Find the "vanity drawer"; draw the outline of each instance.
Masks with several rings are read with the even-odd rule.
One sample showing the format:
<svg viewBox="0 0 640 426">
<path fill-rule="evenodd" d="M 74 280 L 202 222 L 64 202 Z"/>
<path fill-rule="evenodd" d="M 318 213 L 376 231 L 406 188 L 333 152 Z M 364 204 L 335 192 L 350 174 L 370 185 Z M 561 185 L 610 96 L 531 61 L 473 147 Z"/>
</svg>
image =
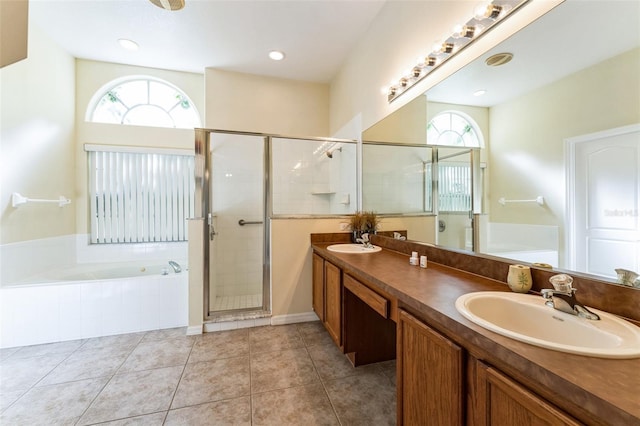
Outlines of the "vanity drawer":
<svg viewBox="0 0 640 426">
<path fill-rule="evenodd" d="M 343 282 L 345 288 L 350 291 L 375 311 L 384 318 L 389 318 L 389 301 L 356 280 L 350 276 L 345 274 Z"/>
</svg>

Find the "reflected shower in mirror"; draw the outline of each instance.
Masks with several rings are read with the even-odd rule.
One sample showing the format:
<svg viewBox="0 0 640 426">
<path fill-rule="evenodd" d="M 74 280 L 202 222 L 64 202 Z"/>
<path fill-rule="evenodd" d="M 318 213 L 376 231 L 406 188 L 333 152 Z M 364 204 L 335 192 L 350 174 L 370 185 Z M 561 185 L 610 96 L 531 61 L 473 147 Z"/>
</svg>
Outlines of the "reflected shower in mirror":
<svg viewBox="0 0 640 426">
<path fill-rule="evenodd" d="M 472 118 L 486 142 L 479 154 L 479 177 L 473 185 L 478 199 L 474 202 L 476 251 L 527 262 L 547 263 L 562 269 L 590 274 L 616 283 L 616 269 L 640 271 L 640 64 L 640 1 L 576 1 L 568 0 L 462 69 L 363 133 L 364 141 L 370 135 L 383 134 L 377 141 L 396 140 L 393 127 L 403 140 L 427 142 L 427 123 L 442 111 L 459 111 Z M 497 53 L 513 54 L 512 61 L 500 66 L 489 66 L 486 60 Z M 436 241 L 446 247 L 453 243 Z M 460 247 L 458 236 L 454 247 Z"/>
</svg>

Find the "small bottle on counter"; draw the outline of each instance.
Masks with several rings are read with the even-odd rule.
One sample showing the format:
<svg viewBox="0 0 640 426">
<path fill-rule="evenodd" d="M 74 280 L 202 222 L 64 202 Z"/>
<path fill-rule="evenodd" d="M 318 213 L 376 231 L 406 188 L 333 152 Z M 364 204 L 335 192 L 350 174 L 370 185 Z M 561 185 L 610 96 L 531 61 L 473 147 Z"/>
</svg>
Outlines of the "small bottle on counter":
<svg viewBox="0 0 640 426">
<path fill-rule="evenodd" d="M 420 257 L 420 262 L 419 264 L 421 268 L 427 268 L 427 256 L 425 255 L 421 256 Z"/>
<path fill-rule="evenodd" d="M 417 266 L 419 263 L 418 253 L 414 251 L 413 251 L 411 256 L 409 260 L 410 265 Z"/>
</svg>

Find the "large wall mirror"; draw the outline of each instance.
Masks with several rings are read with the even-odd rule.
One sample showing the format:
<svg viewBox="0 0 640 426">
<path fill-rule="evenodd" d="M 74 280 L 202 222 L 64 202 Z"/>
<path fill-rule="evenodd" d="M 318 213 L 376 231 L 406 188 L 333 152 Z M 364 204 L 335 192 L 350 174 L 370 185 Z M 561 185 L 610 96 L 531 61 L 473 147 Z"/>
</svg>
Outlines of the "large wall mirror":
<svg viewBox="0 0 640 426">
<path fill-rule="evenodd" d="M 467 120 L 468 126 L 460 128 L 480 132 L 481 147 L 470 147 L 464 142 L 465 134 L 450 137 L 452 147 L 433 147 L 433 158 L 453 158 L 455 164 L 445 166 L 451 170 L 469 168 L 468 176 L 460 173 L 456 179 L 471 179 L 473 203 L 469 212 L 436 210 L 437 238 L 432 243 L 533 263 L 549 264 L 557 268 L 589 274 L 614 283 L 619 280 L 616 268 L 640 272 L 640 2 L 628 0 L 614 2 L 567 0 L 554 9 L 442 82 L 363 133 L 363 141 L 421 143 L 434 141 L 434 127 L 452 112 Z M 501 66 L 488 66 L 487 59 L 502 52 L 514 56 Z M 363 171 L 368 167 L 363 156 Z M 368 184 L 363 176 L 363 189 Z"/>
</svg>

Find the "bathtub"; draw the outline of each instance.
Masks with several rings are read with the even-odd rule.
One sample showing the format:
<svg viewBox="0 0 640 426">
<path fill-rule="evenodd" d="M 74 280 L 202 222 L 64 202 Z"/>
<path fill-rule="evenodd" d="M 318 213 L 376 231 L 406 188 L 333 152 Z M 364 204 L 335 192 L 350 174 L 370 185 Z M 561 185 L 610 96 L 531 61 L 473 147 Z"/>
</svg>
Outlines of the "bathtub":
<svg viewBox="0 0 640 426">
<path fill-rule="evenodd" d="M 188 321 L 188 274 L 186 261 L 178 261 L 183 269 L 181 273 L 175 273 L 166 260 L 156 261 L 83 264 L 48 271 L 3 284 L 0 288 L 0 347 L 21 346 L 175 327 L 186 326 Z"/>
</svg>

